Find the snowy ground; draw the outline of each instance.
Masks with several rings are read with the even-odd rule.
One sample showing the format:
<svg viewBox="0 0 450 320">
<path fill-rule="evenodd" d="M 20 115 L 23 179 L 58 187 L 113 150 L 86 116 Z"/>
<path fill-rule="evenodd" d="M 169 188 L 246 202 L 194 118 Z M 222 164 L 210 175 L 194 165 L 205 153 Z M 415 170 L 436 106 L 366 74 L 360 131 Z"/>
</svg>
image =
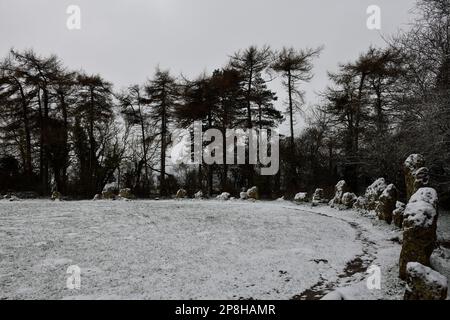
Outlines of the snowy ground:
<svg viewBox="0 0 450 320">
<path fill-rule="evenodd" d="M 0 299 L 317 299 L 336 289 L 345 297 L 351 299 L 402 299 L 404 287 L 397 276 L 400 245 L 397 241 L 401 233 L 393 227 L 351 211 L 339 211 L 324 206 L 313 208 L 298 205 L 285 201 L 264 202 L 183 200 L 179 201 L 106 201 L 54 202 L 45 200 L 29 200 L 16 202 L 0 201 Z M 382 290 L 368 290 L 366 286 L 366 268 L 373 264 L 380 266 L 382 273 Z M 67 269 L 71 264 L 81 267 L 81 290 L 66 289 Z M 446 215 L 442 220 L 440 238 L 450 240 L 450 220 Z M 445 270 L 450 269 L 447 253 L 444 248 L 435 261 Z"/>
</svg>

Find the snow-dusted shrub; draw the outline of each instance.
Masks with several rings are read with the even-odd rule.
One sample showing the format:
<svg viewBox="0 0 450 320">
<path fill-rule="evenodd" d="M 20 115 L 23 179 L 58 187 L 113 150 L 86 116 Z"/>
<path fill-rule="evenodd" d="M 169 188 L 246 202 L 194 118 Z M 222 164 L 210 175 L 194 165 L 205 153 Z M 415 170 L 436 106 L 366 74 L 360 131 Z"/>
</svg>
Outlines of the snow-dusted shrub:
<svg viewBox="0 0 450 320">
<path fill-rule="evenodd" d="M 241 192 L 240 193 L 240 198 L 241 200 L 245 200 L 249 198 L 248 197 L 247 192 L 243 192 L 245 191 Z"/>
<path fill-rule="evenodd" d="M 396 209 L 393 211 L 392 216 L 393 222 L 397 227 L 402 228 L 403 221 L 405 208 L 406 206 L 407 205 L 402 202 L 398 201 L 396 203 Z"/>
<path fill-rule="evenodd" d="M 332 208 L 333 207 L 342 203 L 342 197 L 347 190 L 348 189 L 345 180 L 342 180 L 338 182 L 335 187 L 335 194 L 332 200 L 330 200 L 329 204 Z"/>
<path fill-rule="evenodd" d="M 448 285 L 446 277 L 428 267 L 416 262 L 409 262 L 406 267 L 407 279 L 406 289 L 405 291 L 404 300 L 445 300 L 447 296 Z"/>
<path fill-rule="evenodd" d="M 406 279 L 406 267 L 409 262 L 418 262 L 426 266 L 430 266 L 430 257 L 434 249 L 436 241 L 436 234 L 438 213 L 437 208 L 438 202 L 438 198 L 436 190 L 432 188 L 420 188 L 410 199 L 405 209 L 403 217 L 403 243 L 400 258 L 400 279 Z"/>
<path fill-rule="evenodd" d="M 197 199 L 202 199 L 203 197 L 203 193 L 200 189 L 198 192 L 194 194 L 194 198 Z"/>
<path fill-rule="evenodd" d="M 301 192 L 297 193 L 294 197 L 294 201 L 299 202 L 306 202 L 308 201 L 307 197 L 307 193 L 305 192 Z"/>
<path fill-rule="evenodd" d="M 391 224 L 393 211 L 395 210 L 398 197 L 398 191 L 394 184 L 389 184 L 385 189 L 380 196 L 377 203 L 376 208 L 376 213 L 379 219 L 385 221 L 389 224 Z"/>
<path fill-rule="evenodd" d="M 366 208 L 368 210 L 375 210 L 377 203 L 378 200 L 383 191 L 386 189 L 387 185 L 384 178 L 380 178 L 376 180 L 368 187 L 367 188 L 364 197 L 365 197 L 367 201 Z"/>
<path fill-rule="evenodd" d="M 185 198 L 187 195 L 187 191 L 184 189 L 179 189 L 176 194 L 176 198 L 179 199 Z"/>
<path fill-rule="evenodd" d="M 423 156 L 419 154 L 412 154 L 405 160 L 404 165 L 405 181 L 406 185 L 407 199 L 409 199 L 419 188 L 424 187 L 428 185 L 429 175 L 428 170 L 425 166 L 425 160 Z"/>
<path fill-rule="evenodd" d="M 221 200 L 229 200 L 230 198 L 230 193 L 226 192 L 224 192 L 216 197 L 218 198 L 216 199 Z"/>
<path fill-rule="evenodd" d="M 248 198 L 258 200 L 259 198 L 258 188 L 255 186 L 253 186 L 253 187 L 247 190 L 247 194 Z"/>
<path fill-rule="evenodd" d="M 347 208 L 352 208 L 354 204 L 357 200 L 357 196 L 353 193 L 347 192 L 343 194 L 341 201 L 342 205 L 343 205 Z"/>
</svg>

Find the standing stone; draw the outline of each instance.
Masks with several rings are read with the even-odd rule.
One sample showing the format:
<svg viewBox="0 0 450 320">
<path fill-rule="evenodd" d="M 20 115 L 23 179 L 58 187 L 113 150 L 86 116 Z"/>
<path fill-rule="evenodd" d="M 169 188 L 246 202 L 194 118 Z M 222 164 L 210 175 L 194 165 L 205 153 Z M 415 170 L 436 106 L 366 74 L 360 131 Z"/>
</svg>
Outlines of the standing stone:
<svg viewBox="0 0 450 320">
<path fill-rule="evenodd" d="M 120 190 L 119 195 L 121 198 L 126 199 L 135 199 L 135 196 L 131 193 L 131 189 L 129 188 L 124 188 Z"/>
<path fill-rule="evenodd" d="M 108 199 L 113 200 L 115 200 L 116 196 L 117 188 L 117 184 L 116 182 L 112 182 L 105 185 L 102 191 L 102 198 L 106 200 Z"/>
<path fill-rule="evenodd" d="M 51 200 L 56 201 L 60 201 L 62 196 L 60 192 L 56 191 L 53 191 L 53 192 L 51 196 Z"/>
<path fill-rule="evenodd" d="M 448 285 L 446 277 L 428 267 L 416 262 L 409 262 L 406 269 L 407 275 L 407 280 L 404 300 L 445 300 L 447 296 Z"/>
<path fill-rule="evenodd" d="M 306 202 L 308 201 L 307 197 L 307 193 L 305 192 L 301 192 L 297 193 L 294 197 L 294 201 L 299 202 Z"/>
<path fill-rule="evenodd" d="M 253 199 L 258 200 L 259 198 L 258 188 L 255 186 L 253 186 L 253 187 L 247 190 L 247 196 L 249 199 Z"/>
<path fill-rule="evenodd" d="M 353 207 L 354 204 L 357 200 L 357 196 L 353 193 L 347 192 L 345 193 L 344 193 L 342 197 L 341 202 L 345 207 L 349 209 Z"/>
<path fill-rule="evenodd" d="M 425 166 L 425 160 L 423 156 L 419 154 L 412 154 L 405 160 L 404 165 L 405 181 L 406 187 L 407 199 L 409 199 L 419 188 L 427 186 L 429 181 L 429 174 L 428 170 Z"/>
<path fill-rule="evenodd" d="M 393 217 L 393 212 L 396 208 L 396 205 L 398 197 L 398 191 L 396 187 L 392 184 L 387 186 L 378 199 L 376 210 L 377 215 L 380 220 L 384 220 L 389 224 L 391 224 Z"/>
<path fill-rule="evenodd" d="M 94 199 L 93 197 L 93 201 L 101 200 L 102 199 L 102 195 L 100 194 L 95 194 Z"/>
<path fill-rule="evenodd" d="M 366 201 L 367 199 L 366 208 L 368 210 L 375 210 L 378 202 L 379 198 L 385 189 L 386 189 L 387 185 L 384 178 L 380 178 L 375 181 L 366 189 L 365 195 Z"/>
<path fill-rule="evenodd" d="M 226 192 L 224 192 L 222 193 L 216 197 L 219 200 L 230 200 L 230 195 L 231 197 L 230 193 Z"/>
<path fill-rule="evenodd" d="M 396 209 L 393 211 L 392 216 L 394 225 L 398 226 L 396 227 L 402 228 L 404 216 L 404 212 L 405 210 L 406 204 L 403 203 L 399 201 L 397 201 L 396 204 Z"/>
<path fill-rule="evenodd" d="M 342 203 L 342 197 L 347 190 L 348 188 L 346 183 L 345 180 L 342 180 L 338 182 L 335 187 L 335 194 L 333 198 L 329 203 L 330 206 L 333 207 Z"/>
<path fill-rule="evenodd" d="M 406 267 L 409 262 L 418 262 L 426 266 L 430 266 L 430 257 L 435 247 L 436 241 L 436 234 L 438 213 L 437 208 L 438 202 L 438 198 L 436 190 L 432 188 L 420 188 L 410 199 L 405 209 L 403 224 L 403 241 L 399 264 L 399 275 L 402 280 L 406 279 Z"/>
<path fill-rule="evenodd" d="M 176 198 L 179 199 L 185 198 L 187 195 L 187 191 L 184 189 L 179 189 L 176 194 Z"/>
<path fill-rule="evenodd" d="M 195 192 L 194 198 L 197 199 L 202 199 L 203 197 L 203 193 L 201 190 L 199 191 L 196 193 Z"/>
<path fill-rule="evenodd" d="M 312 199 L 312 205 L 315 206 L 321 203 L 323 203 L 324 199 L 324 190 L 320 188 L 317 188 L 314 193 Z"/>
<path fill-rule="evenodd" d="M 353 205 L 353 209 L 364 212 L 366 210 L 367 204 L 367 199 L 365 197 L 361 196 L 359 196 L 356 200 L 354 204 Z"/>
</svg>

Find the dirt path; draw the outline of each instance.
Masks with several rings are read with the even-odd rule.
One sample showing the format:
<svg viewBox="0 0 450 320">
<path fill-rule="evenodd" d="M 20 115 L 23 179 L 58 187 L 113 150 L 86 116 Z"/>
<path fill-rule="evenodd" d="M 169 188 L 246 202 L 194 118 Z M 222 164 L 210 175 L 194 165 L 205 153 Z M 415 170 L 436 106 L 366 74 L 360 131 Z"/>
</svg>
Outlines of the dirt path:
<svg viewBox="0 0 450 320">
<path fill-rule="evenodd" d="M 326 214 L 289 207 L 285 207 L 289 209 L 299 210 L 333 219 L 337 219 L 344 222 L 348 223 L 356 232 L 355 240 L 360 242 L 362 245 L 362 252 L 354 257 L 351 261 L 348 262 L 342 272 L 337 275 L 337 280 L 333 281 L 329 281 L 321 274 L 318 282 L 301 293 L 292 297 L 291 300 L 319 300 L 327 294 L 344 284 L 348 285 L 353 282 L 355 283 L 360 281 L 360 277 L 355 277 L 355 275 L 361 275 L 365 274 L 367 270 L 376 257 L 377 249 L 374 242 L 367 238 L 368 231 L 358 223 L 348 221 L 344 219 L 327 215 Z M 327 263 L 327 261 L 317 261 L 317 263 Z"/>
</svg>

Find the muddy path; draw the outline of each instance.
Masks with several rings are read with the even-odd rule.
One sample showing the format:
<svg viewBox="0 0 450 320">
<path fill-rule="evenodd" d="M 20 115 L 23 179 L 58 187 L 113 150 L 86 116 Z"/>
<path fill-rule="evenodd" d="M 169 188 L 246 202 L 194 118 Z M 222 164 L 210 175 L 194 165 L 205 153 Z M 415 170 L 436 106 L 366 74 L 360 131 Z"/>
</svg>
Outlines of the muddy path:
<svg viewBox="0 0 450 320">
<path fill-rule="evenodd" d="M 351 222 L 341 218 L 327 215 L 322 213 L 289 207 L 286 207 L 287 209 L 298 210 L 327 217 L 333 219 L 340 220 L 350 225 L 356 232 L 355 240 L 361 242 L 363 251 L 346 264 L 345 268 L 337 275 L 337 280 L 330 281 L 321 275 L 319 281 L 314 285 L 295 296 L 291 297 L 291 300 L 319 300 L 327 294 L 344 284 L 349 285 L 347 284 L 358 282 L 362 280 L 368 268 L 376 258 L 377 250 L 374 242 L 367 238 L 367 230 L 355 222 Z"/>
</svg>

